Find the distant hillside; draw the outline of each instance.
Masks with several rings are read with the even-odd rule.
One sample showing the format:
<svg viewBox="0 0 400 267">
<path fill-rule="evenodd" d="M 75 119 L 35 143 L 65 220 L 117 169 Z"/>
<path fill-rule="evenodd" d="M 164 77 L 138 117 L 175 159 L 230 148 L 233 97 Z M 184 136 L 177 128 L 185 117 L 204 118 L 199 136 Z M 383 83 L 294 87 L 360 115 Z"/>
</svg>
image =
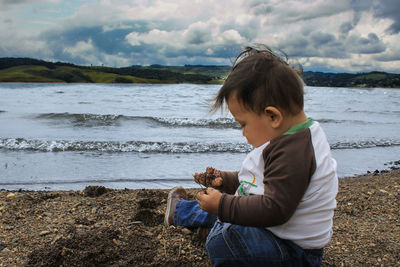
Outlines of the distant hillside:
<svg viewBox="0 0 400 267">
<path fill-rule="evenodd" d="M 58 62 L 54 63 L 30 58 L 0 58 L 0 82 L 56 82 L 99 83 L 187 83 L 210 84 L 221 84 L 228 74 L 230 70 L 230 66 L 204 65 L 195 65 L 173 66 L 154 65 L 146 66 L 135 65 L 130 67 L 116 68 L 100 66 L 80 66 L 68 63 Z M 306 85 L 310 86 L 333 87 L 381 87 L 400 88 L 400 74 L 394 74 L 382 72 L 358 73 L 360 74 L 340 73 L 304 72 L 303 77 Z"/>
<path fill-rule="evenodd" d="M 99 66 L 78 66 L 73 64 L 58 62 L 54 63 L 28 58 L 0 58 L 0 82 L 58 82 L 101 83 L 196 83 L 205 84 L 220 83 L 219 77 L 192 72 L 184 71 L 184 67 L 176 67 L 183 71 L 171 70 L 167 67 L 161 67 L 157 66 L 153 67 L 135 66 L 120 68 L 115 68 Z M 213 66 L 207 66 L 208 69 L 213 69 Z M 221 67 L 215 66 L 215 70 Z"/>
<path fill-rule="evenodd" d="M 309 86 L 334 87 L 359 87 L 372 88 L 376 87 L 391 88 L 400 88 L 400 74 L 394 74 L 382 72 L 358 73 L 359 74 L 339 73 L 333 73 L 311 72 L 303 72 L 303 78 L 304 82 Z"/>
</svg>

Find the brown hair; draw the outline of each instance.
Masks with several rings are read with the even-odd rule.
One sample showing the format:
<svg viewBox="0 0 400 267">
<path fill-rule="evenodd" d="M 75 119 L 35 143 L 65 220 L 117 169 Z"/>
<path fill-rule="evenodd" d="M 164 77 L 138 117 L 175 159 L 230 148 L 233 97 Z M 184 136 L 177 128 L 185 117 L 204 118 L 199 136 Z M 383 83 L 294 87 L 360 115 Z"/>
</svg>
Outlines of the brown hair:
<svg viewBox="0 0 400 267">
<path fill-rule="evenodd" d="M 303 94 L 303 82 L 300 76 L 302 70 L 300 65 L 298 65 L 299 71 L 297 71 L 287 63 L 287 56 L 282 52 L 285 58 L 282 58 L 265 46 L 261 46 L 261 50 L 251 47 L 246 47 L 236 58 L 231 69 L 230 73 L 215 98 L 214 103 L 212 108 L 214 111 L 222 107 L 232 94 L 235 93 L 238 99 L 247 109 L 259 114 L 262 113 L 267 106 L 273 106 L 294 115 L 301 111 L 304 105 Z"/>
</svg>

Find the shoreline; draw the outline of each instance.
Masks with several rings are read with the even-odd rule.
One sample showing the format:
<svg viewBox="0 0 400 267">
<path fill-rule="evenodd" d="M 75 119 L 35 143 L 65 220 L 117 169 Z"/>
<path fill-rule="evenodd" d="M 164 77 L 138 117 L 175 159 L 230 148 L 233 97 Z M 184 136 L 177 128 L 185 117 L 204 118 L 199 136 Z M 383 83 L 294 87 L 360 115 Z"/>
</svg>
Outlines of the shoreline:
<svg viewBox="0 0 400 267">
<path fill-rule="evenodd" d="M 168 189 L 110 189 L 99 186 L 90 186 L 80 191 L 14 191 L 0 190 L 0 266 L 44 266 L 65 265 L 86 266 L 90 265 L 125 266 L 181 265 L 188 266 L 210 266 L 207 254 L 204 249 L 203 243 L 195 231 L 171 226 L 166 228 L 163 224 Z M 373 265 L 394 266 L 400 262 L 400 213 L 400 169 L 339 179 L 339 190 L 333 228 L 334 232 L 331 242 L 325 249 L 323 266 L 344 266 Z M 199 189 L 188 189 L 189 198 L 193 198 Z"/>
<path fill-rule="evenodd" d="M 146 187 L 129 188 L 125 187 L 125 188 L 121 187 L 115 188 L 105 185 L 96 181 L 92 183 L 88 182 L 87 185 L 83 186 L 82 189 L 53 189 L 44 185 L 48 184 L 40 184 L 44 186 L 45 189 L 24 189 L 21 187 L 17 189 L 12 189 L 2 188 L 1 186 L 8 185 L 18 185 L 22 186 L 29 185 L 33 184 L 0 184 L 0 188 L 0 192 L 4 191 L 16 193 L 16 192 L 25 193 L 31 193 L 36 192 L 40 193 L 59 192 L 68 192 L 73 191 L 77 192 L 82 191 L 89 186 L 104 187 L 111 190 L 126 190 L 124 189 L 133 190 L 170 190 L 173 186 L 170 188 L 156 187 L 144 188 Z M 400 170 L 400 160 L 395 161 L 391 161 L 386 165 L 390 165 L 388 168 L 379 170 L 375 168 L 375 171 L 368 171 L 364 173 L 360 174 L 356 174 L 352 176 L 348 176 L 338 177 L 339 181 L 345 179 L 352 179 L 365 178 L 373 176 L 381 175 L 387 173 L 398 170 Z M 179 180 L 176 180 L 176 184 L 179 185 Z"/>
<path fill-rule="evenodd" d="M 111 85 L 109 84 L 116 85 L 114 84 L 123 85 L 144 85 L 149 84 L 172 85 L 182 84 L 205 85 L 222 85 L 223 83 L 224 82 L 206 83 L 196 83 L 184 82 L 180 83 L 172 82 L 171 83 L 165 82 L 135 82 L 129 83 L 107 82 L 64 82 L 60 81 L 38 82 L 31 81 L 27 82 L 13 81 L 11 82 L 0 82 L 0 84 L 64 84 L 62 85 L 69 84 L 100 84 Z M 336 88 L 340 88 L 361 89 L 400 89 L 400 87 L 396 87 L 370 86 L 330 86 L 328 87 Z M 329 86 L 315 85 L 304 85 L 307 87 L 327 87 Z"/>
</svg>

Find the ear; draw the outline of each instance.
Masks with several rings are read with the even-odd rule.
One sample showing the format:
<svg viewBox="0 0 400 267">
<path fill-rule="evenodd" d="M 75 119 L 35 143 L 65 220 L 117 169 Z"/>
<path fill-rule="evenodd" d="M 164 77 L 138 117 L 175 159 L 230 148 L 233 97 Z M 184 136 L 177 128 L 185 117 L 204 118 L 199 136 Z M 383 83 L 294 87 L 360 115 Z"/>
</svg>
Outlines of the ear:
<svg viewBox="0 0 400 267">
<path fill-rule="evenodd" d="M 264 114 L 268 117 L 266 118 L 270 121 L 272 128 L 276 129 L 280 127 L 283 121 L 283 115 L 281 111 L 277 108 L 272 106 L 269 106 L 264 109 Z"/>
</svg>

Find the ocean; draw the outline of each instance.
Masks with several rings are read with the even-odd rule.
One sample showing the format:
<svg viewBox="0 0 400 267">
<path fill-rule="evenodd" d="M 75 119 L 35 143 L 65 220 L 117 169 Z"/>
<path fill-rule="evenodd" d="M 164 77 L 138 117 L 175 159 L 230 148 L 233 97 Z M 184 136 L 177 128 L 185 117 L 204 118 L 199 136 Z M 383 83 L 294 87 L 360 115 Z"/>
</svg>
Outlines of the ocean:
<svg viewBox="0 0 400 267">
<path fill-rule="evenodd" d="M 252 149 L 246 142 L 239 127 L 228 112 L 210 113 L 210 104 L 220 85 L 175 84 L 169 85 L 152 84 L 148 85 L 128 84 L 68 84 L 0 83 L 0 189 L 15 190 L 80 190 L 89 185 L 103 185 L 110 188 L 170 188 L 177 185 L 196 187 L 192 176 L 194 172 L 204 171 L 208 165 L 223 170 L 238 170 L 247 153 Z M 400 90 L 383 88 L 357 89 L 353 88 L 305 87 L 305 110 L 308 116 L 320 122 L 327 135 L 333 154 L 337 161 L 339 177 L 347 177 L 390 168 L 400 159 Z"/>
</svg>

